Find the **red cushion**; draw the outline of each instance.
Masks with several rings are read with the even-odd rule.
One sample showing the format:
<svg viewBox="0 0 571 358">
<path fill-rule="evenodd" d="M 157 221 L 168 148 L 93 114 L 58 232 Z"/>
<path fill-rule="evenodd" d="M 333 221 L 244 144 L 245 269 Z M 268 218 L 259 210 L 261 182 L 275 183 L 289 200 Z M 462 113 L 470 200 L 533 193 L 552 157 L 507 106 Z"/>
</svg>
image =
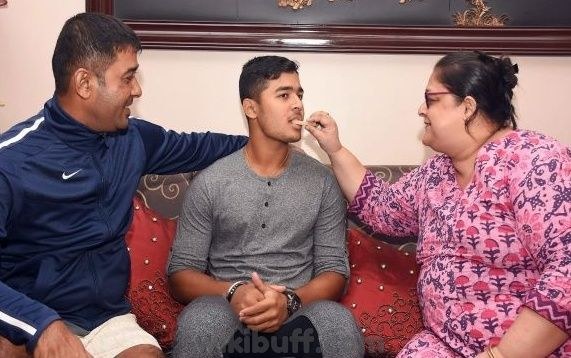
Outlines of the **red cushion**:
<svg viewBox="0 0 571 358">
<path fill-rule="evenodd" d="M 173 299 L 169 292 L 166 271 L 167 260 L 174 237 L 176 226 L 176 221 L 163 218 L 152 210 L 146 207 L 144 203 L 140 198 L 136 197 L 133 204 L 135 209 L 131 226 L 126 236 L 126 241 L 129 248 L 131 260 L 131 279 L 127 294 L 132 306 L 132 312 L 136 317 L 140 326 L 155 337 L 163 348 L 168 349 L 172 344 L 175 335 L 177 316 L 184 307 Z"/>
<path fill-rule="evenodd" d="M 418 267 L 416 263 L 414 254 L 398 250 L 393 246 L 374 239 L 362 231 L 353 228 L 348 230 L 348 247 L 351 272 L 348 291 L 341 301 L 353 314 L 365 337 L 366 351 L 368 356 L 388 356 L 396 355 L 411 338 L 422 329 L 422 319 L 416 291 L 416 284 L 418 277 Z"/>
</svg>

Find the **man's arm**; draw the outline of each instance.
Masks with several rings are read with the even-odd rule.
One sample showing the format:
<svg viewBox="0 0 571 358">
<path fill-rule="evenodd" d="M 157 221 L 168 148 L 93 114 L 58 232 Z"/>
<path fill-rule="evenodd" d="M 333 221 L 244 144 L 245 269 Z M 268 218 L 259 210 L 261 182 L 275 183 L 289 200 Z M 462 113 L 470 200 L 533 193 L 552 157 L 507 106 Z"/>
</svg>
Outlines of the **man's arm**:
<svg viewBox="0 0 571 358">
<path fill-rule="evenodd" d="M 230 282 L 220 281 L 213 278 L 204 273 L 191 269 L 185 269 L 172 273 L 169 277 L 169 282 L 172 294 L 177 300 L 183 304 L 187 304 L 196 298 L 203 296 L 225 296 L 231 284 Z"/>
<path fill-rule="evenodd" d="M 15 346 L 25 345 L 26 350 L 38 358 L 59 357 L 70 357 L 87 358 L 92 357 L 85 349 L 79 338 L 69 330 L 55 311 L 39 302 L 31 299 L 25 295 L 0 282 L 0 336 L 6 338 Z"/>
<path fill-rule="evenodd" d="M 232 282 L 223 281 L 217 280 L 203 273 L 190 269 L 186 269 L 173 273 L 169 278 L 169 283 L 174 296 L 179 301 L 184 304 L 187 304 L 194 299 L 203 296 L 219 296 L 226 297 Z M 253 283 L 249 282 L 239 286 L 231 298 L 230 304 L 237 316 L 241 310 L 255 304 L 263 299 L 263 294 L 255 287 Z"/>
<path fill-rule="evenodd" d="M 349 266 L 346 245 L 346 204 L 336 180 L 331 174 L 325 178 L 324 192 L 322 196 L 320 209 L 315 226 L 314 237 L 314 278 L 305 285 L 294 290 L 301 299 L 303 304 L 308 304 L 317 300 L 338 300 L 344 291 L 346 280 L 349 276 Z"/>
<path fill-rule="evenodd" d="M 59 315 L 55 311 L 0 282 L 0 335 L 6 338 L 15 345 L 20 345 L 25 344 L 29 352 L 33 351 L 40 337 L 46 328 L 54 321 L 60 319 Z"/>
<path fill-rule="evenodd" d="M 300 297 L 303 305 L 305 305 L 318 300 L 330 300 L 337 301 L 342 296 L 346 283 L 346 279 L 343 275 L 336 272 L 323 272 L 311 280 L 305 285 L 302 286 L 295 290 L 296 294 Z"/>
<path fill-rule="evenodd" d="M 201 170 L 208 166 L 217 160 L 243 147 L 249 139 L 244 136 L 238 136 L 207 132 L 203 133 L 178 133 L 161 127 L 143 120 L 132 120 L 132 123 L 140 133 L 146 153 L 146 173 L 163 174 L 168 174 Z"/>
<path fill-rule="evenodd" d="M 0 281 L 0 335 L 6 338 L 11 342 L 16 345 L 26 344 L 29 351 L 32 351 L 36 344 L 39 337 L 45 328 L 53 321 L 59 319 L 59 315 L 55 311 L 17 291 Z M 4 243 L 8 235 L 8 230 L 10 219 L 16 215 L 13 211 L 14 193 L 9 181 L 4 174 L 0 173 L 0 242 Z"/>
<path fill-rule="evenodd" d="M 207 267 L 212 233 L 212 216 L 211 203 L 208 191 L 207 181 L 204 177 L 205 173 L 201 173 L 193 179 L 187 191 L 178 221 L 176 233 L 168 265 L 169 282 L 172 292 L 176 299 L 185 304 L 200 296 L 209 295 L 222 295 L 230 284 L 217 281 L 204 273 Z"/>
</svg>

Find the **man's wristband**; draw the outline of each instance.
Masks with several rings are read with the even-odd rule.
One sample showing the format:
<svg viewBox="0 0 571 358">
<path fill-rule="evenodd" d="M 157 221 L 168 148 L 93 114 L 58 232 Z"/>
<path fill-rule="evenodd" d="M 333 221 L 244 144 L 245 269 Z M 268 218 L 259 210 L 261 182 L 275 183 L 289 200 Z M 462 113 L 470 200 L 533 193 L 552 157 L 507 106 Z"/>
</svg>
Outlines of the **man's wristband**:
<svg viewBox="0 0 571 358">
<path fill-rule="evenodd" d="M 233 283 L 228 289 L 226 294 L 226 298 L 228 302 L 231 302 L 231 300 L 234 294 L 238 288 L 239 287 L 248 283 L 248 281 L 245 281 L 241 280 L 243 281 L 238 281 Z"/>
</svg>

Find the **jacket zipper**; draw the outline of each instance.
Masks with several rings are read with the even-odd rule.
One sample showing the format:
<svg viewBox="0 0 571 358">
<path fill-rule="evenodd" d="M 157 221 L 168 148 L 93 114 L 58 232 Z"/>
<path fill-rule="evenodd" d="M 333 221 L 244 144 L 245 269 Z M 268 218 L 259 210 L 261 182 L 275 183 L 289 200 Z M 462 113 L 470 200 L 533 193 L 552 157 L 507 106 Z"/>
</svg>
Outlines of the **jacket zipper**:
<svg viewBox="0 0 571 358">
<path fill-rule="evenodd" d="M 94 301 L 96 301 L 99 295 L 98 282 L 94 267 L 93 253 L 90 250 L 87 254 L 89 265 L 89 269 L 91 273 L 94 285 Z"/>
<path fill-rule="evenodd" d="M 105 184 L 103 172 L 101 167 L 99 163 L 96 159 L 93 154 L 91 156 L 95 167 L 98 172 L 100 176 L 100 187 L 98 191 L 97 200 L 97 204 L 98 210 L 100 217 L 106 228 L 107 234 L 107 238 L 111 236 L 111 229 L 108 222 L 106 213 L 104 213 L 102 202 L 102 198 L 105 191 Z"/>
</svg>

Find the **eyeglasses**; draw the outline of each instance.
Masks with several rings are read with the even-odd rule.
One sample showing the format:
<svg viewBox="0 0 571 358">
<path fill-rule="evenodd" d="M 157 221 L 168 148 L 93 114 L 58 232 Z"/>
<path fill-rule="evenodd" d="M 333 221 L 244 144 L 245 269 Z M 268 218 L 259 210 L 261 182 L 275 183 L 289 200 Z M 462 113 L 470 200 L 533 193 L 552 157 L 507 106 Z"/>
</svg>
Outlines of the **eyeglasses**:
<svg viewBox="0 0 571 358">
<path fill-rule="evenodd" d="M 426 91 L 425 90 L 424 96 L 425 102 L 427 109 L 429 106 L 430 100 L 429 96 L 436 95 L 450 94 L 455 95 L 455 94 L 449 91 L 430 92 Z"/>
</svg>

